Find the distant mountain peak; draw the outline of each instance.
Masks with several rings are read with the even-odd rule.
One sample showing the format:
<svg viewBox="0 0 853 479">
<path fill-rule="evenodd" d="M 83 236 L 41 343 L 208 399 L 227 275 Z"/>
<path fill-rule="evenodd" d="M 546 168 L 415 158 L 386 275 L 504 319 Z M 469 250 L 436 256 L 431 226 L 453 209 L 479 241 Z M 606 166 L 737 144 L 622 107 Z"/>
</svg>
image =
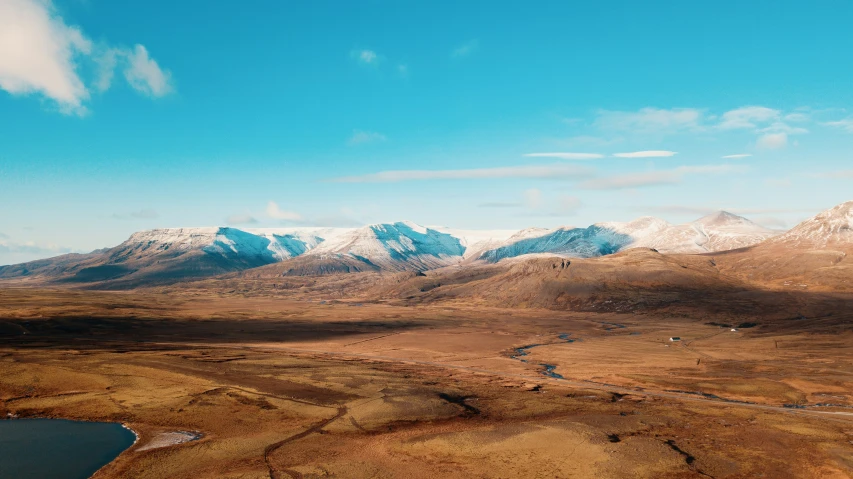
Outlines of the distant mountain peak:
<svg viewBox="0 0 853 479">
<path fill-rule="evenodd" d="M 776 243 L 800 244 L 819 247 L 824 247 L 835 244 L 840 245 L 853 245 L 853 201 L 847 201 L 820 213 L 811 218 L 804 221 L 779 237 L 775 238 Z"/>
<path fill-rule="evenodd" d="M 694 221 L 695 224 L 710 225 L 716 225 L 741 224 L 758 225 L 744 217 L 724 210 L 720 210 L 704 216 Z"/>
</svg>

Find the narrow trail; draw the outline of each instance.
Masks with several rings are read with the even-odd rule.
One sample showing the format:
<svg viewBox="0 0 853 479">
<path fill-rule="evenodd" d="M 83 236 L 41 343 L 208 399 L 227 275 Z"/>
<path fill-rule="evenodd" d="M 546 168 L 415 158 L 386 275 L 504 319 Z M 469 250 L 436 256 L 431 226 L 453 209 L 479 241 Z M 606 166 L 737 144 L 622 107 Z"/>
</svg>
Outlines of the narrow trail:
<svg viewBox="0 0 853 479">
<path fill-rule="evenodd" d="M 270 455 L 285 444 L 301 439 L 319 431 L 336 420 L 344 416 L 348 411 L 347 406 L 340 406 L 334 416 L 319 422 L 311 426 L 307 429 L 299 433 L 267 446 L 264 450 L 264 461 L 268 469 L 270 479 L 279 479 L 283 476 L 279 472 L 283 472 L 293 478 L 298 479 L 303 478 L 302 474 L 297 471 L 289 470 L 285 469 L 281 471 L 277 470 L 272 464 L 270 460 Z"/>
</svg>

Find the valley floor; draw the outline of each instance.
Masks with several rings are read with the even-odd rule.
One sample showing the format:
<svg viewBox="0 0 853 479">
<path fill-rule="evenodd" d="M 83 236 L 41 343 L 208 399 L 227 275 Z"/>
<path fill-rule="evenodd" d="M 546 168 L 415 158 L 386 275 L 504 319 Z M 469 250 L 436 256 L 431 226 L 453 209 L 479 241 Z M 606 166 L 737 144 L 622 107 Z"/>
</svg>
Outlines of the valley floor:
<svg viewBox="0 0 853 479">
<path fill-rule="evenodd" d="M 849 310 L 809 319 L 764 319 L 760 311 L 737 320 L 649 313 L 641 315 L 474 307 L 461 302 L 416 306 L 238 296 L 226 293 L 87 292 L 66 290 L 2 289 L 0 297 L 0 414 L 125 422 L 141 439 L 95 477 L 277 478 L 282 477 L 506 477 L 702 477 L 725 478 L 756 477 L 853 477 L 853 332 Z"/>
</svg>

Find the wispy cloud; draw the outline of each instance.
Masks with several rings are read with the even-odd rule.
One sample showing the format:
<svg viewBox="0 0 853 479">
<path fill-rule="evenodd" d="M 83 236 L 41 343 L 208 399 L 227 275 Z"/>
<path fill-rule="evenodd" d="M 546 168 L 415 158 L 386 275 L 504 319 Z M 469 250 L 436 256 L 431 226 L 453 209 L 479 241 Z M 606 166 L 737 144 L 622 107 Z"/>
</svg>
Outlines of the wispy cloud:
<svg viewBox="0 0 853 479">
<path fill-rule="evenodd" d="M 123 52 L 127 59 L 127 65 L 124 71 L 125 78 L 132 87 L 138 91 L 153 97 L 161 97 L 171 92 L 173 88 L 170 72 L 162 70 L 156 61 L 150 58 L 147 50 L 144 46 L 137 44 L 134 49 Z"/>
<path fill-rule="evenodd" d="M 408 65 L 404 64 L 398 64 L 396 68 L 398 73 L 401 77 L 406 78 L 409 76 L 409 69 Z"/>
<path fill-rule="evenodd" d="M 452 50 L 451 55 L 452 58 L 461 58 L 469 56 L 476 52 L 479 48 L 479 41 L 475 39 L 466 42 L 458 46 Z"/>
<path fill-rule="evenodd" d="M 740 159 L 750 157 L 754 155 L 750 154 L 747 154 L 743 153 L 745 154 L 735 154 L 727 155 L 720 157 L 723 159 Z"/>
<path fill-rule="evenodd" d="M 595 126 L 605 130 L 626 131 L 641 133 L 673 133 L 688 130 L 695 130 L 701 127 L 702 114 L 701 110 L 690 108 L 663 109 L 655 108 L 644 108 L 637 111 L 620 111 L 600 110 L 594 123 Z"/>
<path fill-rule="evenodd" d="M 53 255 L 73 252 L 71 248 L 61 246 L 53 244 L 43 244 L 30 241 L 28 242 L 20 243 L 0 241 L 0 253 L 19 253 L 39 255 Z"/>
<path fill-rule="evenodd" d="M 778 110 L 761 106 L 745 106 L 723 113 L 721 120 L 717 126 L 720 129 L 726 130 L 735 129 L 756 129 L 758 124 L 765 123 L 776 120 L 780 117 L 781 112 Z"/>
<path fill-rule="evenodd" d="M 386 136 L 380 133 L 360 130 L 354 130 L 347 142 L 348 145 L 352 146 L 370 143 L 383 142 L 387 140 Z"/>
<path fill-rule="evenodd" d="M 139 92 L 152 97 L 162 97 L 172 92 L 174 88 L 170 71 L 161 69 L 157 62 L 149 57 L 147 49 L 141 45 L 136 45 L 133 49 L 125 48 L 107 48 L 96 55 L 95 60 L 99 66 L 98 78 L 94 86 L 99 90 L 104 91 L 110 88 L 114 75 L 114 71 L 118 68 L 122 68 L 125 78 L 130 86 Z"/>
<path fill-rule="evenodd" d="M 548 179 L 561 180 L 573 180 L 591 176 L 593 170 L 575 165 L 555 164 L 557 165 L 531 166 L 518 166 L 470 169 L 446 170 L 404 170 L 386 171 L 363 175 L 334 178 L 329 181 L 343 183 L 372 183 L 429 180 L 499 179 L 506 178 Z"/>
<path fill-rule="evenodd" d="M 641 151 L 621 153 L 617 153 L 612 155 L 613 157 L 624 158 L 651 158 L 668 157 L 672 157 L 678 153 L 673 151 L 659 150 L 649 150 L 647 151 Z"/>
<path fill-rule="evenodd" d="M 786 147 L 788 143 L 788 134 L 783 132 L 778 133 L 768 133 L 759 137 L 756 143 L 757 148 L 766 150 L 777 149 L 781 149 Z"/>
<path fill-rule="evenodd" d="M 257 224 L 258 220 L 249 214 L 247 213 L 245 214 L 237 214 L 231 215 L 226 218 L 226 223 L 230 225 L 240 225 Z"/>
<path fill-rule="evenodd" d="M 823 123 L 824 125 L 844 130 L 847 132 L 853 133 L 853 118 L 847 118 L 839 120 L 833 121 Z"/>
<path fill-rule="evenodd" d="M 78 74 L 81 59 L 89 59 L 100 64 L 100 73 L 93 86 L 102 92 L 109 88 L 113 70 L 121 58 L 128 60 L 125 75 L 132 87 L 152 96 L 161 96 L 171 91 L 170 74 L 159 67 L 149 56 L 144 46 L 138 45 L 132 50 L 107 46 L 96 48 L 79 27 L 67 25 L 49 0 L 1 0 L 0 5 L 0 31 L 3 35 L 0 51 L 0 88 L 14 95 L 39 94 L 57 104 L 62 114 L 85 115 L 87 111 L 85 103 L 90 97 L 89 89 Z"/>
<path fill-rule="evenodd" d="M 290 211 L 282 210 L 277 203 L 273 201 L 269 201 L 266 208 L 266 214 L 271 218 L 280 220 L 293 221 L 302 221 L 303 217 L 298 213 Z"/>
<path fill-rule="evenodd" d="M 605 190 L 631 189 L 636 188 L 680 184 L 683 180 L 684 176 L 692 174 L 714 174 L 739 173 L 747 171 L 746 166 L 736 165 L 720 164 L 722 165 L 698 165 L 682 166 L 672 169 L 630 173 L 599 178 L 595 178 L 580 182 L 577 186 L 582 189 Z"/>
<path fill-rule="evenodd" d="M 379 64 L 381 60 L 381 56 L 374 51 L 369 49 L 355 49 L 350 52 L 350 57 L 355 60 L 359 63 L 365 65 L 372 65 L 374 66 Z"/>
<path fill-rule="evenodd" d="M 599 159 L 604 157 L 604 154 L 592 153 L 562 152 L 551 152 L 549 153 L 532 153 L 524 154 L 525 157 L 542 158 L 553 158 L 569 160 L 580 160 Z"/>
</svg>

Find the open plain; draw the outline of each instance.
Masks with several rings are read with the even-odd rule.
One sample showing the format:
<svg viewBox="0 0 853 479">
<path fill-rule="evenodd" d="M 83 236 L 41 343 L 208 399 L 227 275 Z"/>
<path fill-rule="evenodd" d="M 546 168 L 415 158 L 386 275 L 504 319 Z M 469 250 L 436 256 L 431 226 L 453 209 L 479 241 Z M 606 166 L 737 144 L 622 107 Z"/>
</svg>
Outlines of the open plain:
<svg viewBox="0 0 853 479">
<path fill-rule="evenodd" d="M 95 477 L 224 477 L 235 478 L 324 477 L 774 477 L 850 477 L 853 473 L 853 337 L 848 310 L 811 318 L 780 318 L 771 308 L 746 316 L 664 310 L 636 313 L 473 307 L 462 300 L 420 304 L 392 301 L 325 300 L 266 291 L 257 294 L 198 288 L 112 292 L 8 287 L 0 290 L 0 414 L 24 417 L 52 417 L 123 422 L 139 434 L 137 443 Z M 814 298 L 814 310 L 835 308 L 848 297 Z"/>
</svg>

